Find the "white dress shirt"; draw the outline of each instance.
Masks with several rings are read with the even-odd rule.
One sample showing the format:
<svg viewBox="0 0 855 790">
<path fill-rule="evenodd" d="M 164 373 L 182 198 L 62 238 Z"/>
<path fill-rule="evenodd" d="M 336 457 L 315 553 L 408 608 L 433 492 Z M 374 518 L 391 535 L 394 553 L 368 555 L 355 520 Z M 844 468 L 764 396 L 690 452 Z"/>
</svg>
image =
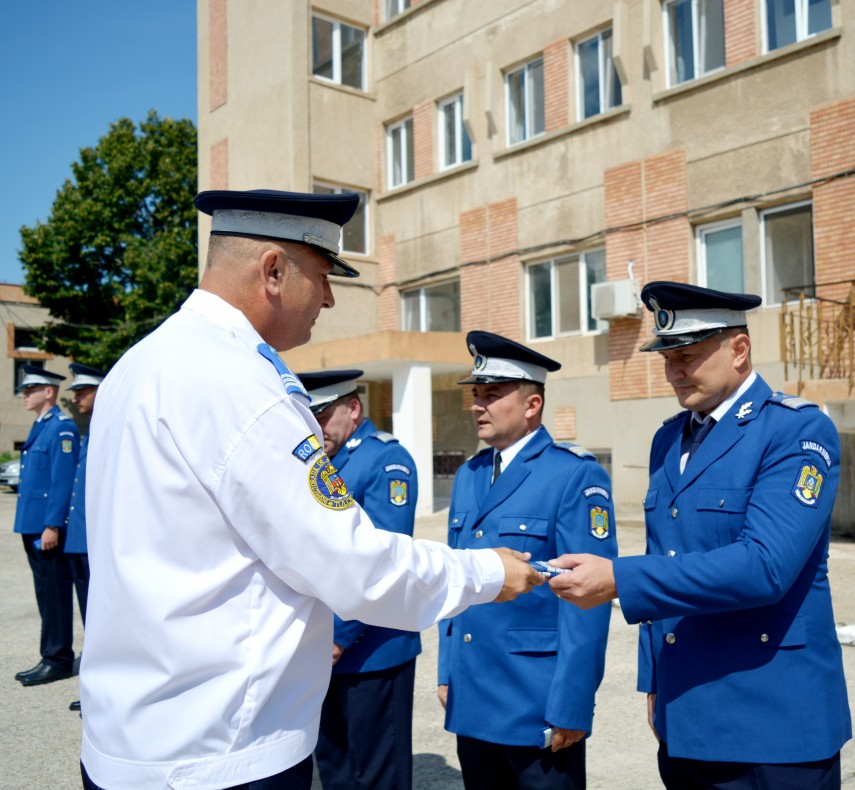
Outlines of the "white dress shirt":
<svg viewBox="0 0 855 790">
<path fill-rule="evenodd" d="M 422 629 L 473 604 L 494 600 L 505 579 L 501 562 L 495 551 L 453 551 L 446 546 L 376 529 L 357 504 L 337 511 L 324 506 L 309 489 L 310 462 L 293 453 L 313 433 L 323 447 L 322 433 L 301 395 L 288 395 L 275 367 L 256 350 L 262 339 L 242 313 L 211 293 L 195 291 L 178 313 L 124 356 L 101 385 L 91 429 L 86 499 L 91 579 L 81 686 L 83 729 L 82 760 L 92 781 L 111 790 L 230 787 L 276 774 L 308 757 L 315 745 L 320 711 L 331 669 L 332 608 L 344 618 L 395 628 Z"/>
</svg>

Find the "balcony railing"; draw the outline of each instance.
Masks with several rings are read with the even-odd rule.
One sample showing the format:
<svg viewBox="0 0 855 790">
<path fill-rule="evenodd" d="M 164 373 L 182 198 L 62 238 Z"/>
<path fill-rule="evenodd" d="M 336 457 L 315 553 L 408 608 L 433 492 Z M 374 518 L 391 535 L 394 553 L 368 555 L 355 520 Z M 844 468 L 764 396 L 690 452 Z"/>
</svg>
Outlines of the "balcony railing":
<svg viewBox="0 0 855 790">
<path fill-rule="evenodd" d="M 781 340 L 785 379 L 801 382 L 806 380 L 831 379 L 848 381 L 849 394 L 852 395 L 855 384 L 855 341 L 852 336 L 855 325 L 855 280 L 844 280 L 822 284 L 815 284 L 784 289 L 784 299 L 781 312 Z"/>
</svg>

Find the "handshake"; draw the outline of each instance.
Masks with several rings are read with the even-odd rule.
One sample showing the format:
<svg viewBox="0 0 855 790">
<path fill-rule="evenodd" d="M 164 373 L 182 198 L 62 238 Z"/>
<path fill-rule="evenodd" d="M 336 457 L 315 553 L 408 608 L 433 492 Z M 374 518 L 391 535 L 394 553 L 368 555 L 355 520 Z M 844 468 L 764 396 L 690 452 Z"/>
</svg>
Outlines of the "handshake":
<svg viewBox="0 0 855 790">
<path fill-rule="evenodd" d="M 547 563 L 530 561 L 530 554 L 503 548 L 495 548 L 496 552 L 500 555 L 505 569 L 505 582 L 495 602 L 510 601 L 549 580 L 550 588 L 558 597 L 572 602 L 581 608 L 588 609 L 615 598 L 617 594 L 611 560 L 591 555 L 565 555 Z M 575 570 L 572 574 L 563 571 Z"/>
</svg>

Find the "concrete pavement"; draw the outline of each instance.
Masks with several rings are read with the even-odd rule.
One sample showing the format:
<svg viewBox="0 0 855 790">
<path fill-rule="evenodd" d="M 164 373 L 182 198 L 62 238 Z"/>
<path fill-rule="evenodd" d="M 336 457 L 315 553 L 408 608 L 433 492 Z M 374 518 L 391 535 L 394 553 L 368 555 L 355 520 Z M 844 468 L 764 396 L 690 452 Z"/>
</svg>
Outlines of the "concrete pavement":
<svg viewBox="0 0 855 790">
<path fill-rule="evenodd" d="M 16 496 L 0 488 L 0 626 L 3 636 L 0 657 L 0 785 L 5 790 L 44 789 L 63 790 L 80 787 L 78 766 L 81 720 L 67 705 L 78 697 L 78 678 L 26 689 L 13 679 L 14 673 L 37 662 L 38 619 L 30 574 L 19 536 L 11 534 Z M 656 744 L 647 727 L 645 699 L 635 691 L 636 629 L 628 626 L 616 607 L 612 619 L 605 678 L 599 692 L 593 735 L 588 744 L 588 785 L 591 790 L 644 790 L 661 787 L 656 769 Z M 417 665 L 414 735 L 414 783 L 416 790 L 462 790 L 453 736 L 443 730 L 443 714 L 435 695 L 436 628 L 423 633 L 423 653 Z M 829 564 L 837 621 L 855 625 L 855 543 L 834 542 L 831 547 Z M 643 552 L 643 529 L 640 524 L 618 521 L 621 555 Z M 417 536 L 445 541 L 445 513 L 417 520 Z M 843 750 L 843 785 L 855 788 L 855 747 L 850 743 Z M 851 707 L 855 710 L 855 647 L 843 647 Z M 77 619 L 75 650 L 82 649 L 83 635 Z"/>
</svg>

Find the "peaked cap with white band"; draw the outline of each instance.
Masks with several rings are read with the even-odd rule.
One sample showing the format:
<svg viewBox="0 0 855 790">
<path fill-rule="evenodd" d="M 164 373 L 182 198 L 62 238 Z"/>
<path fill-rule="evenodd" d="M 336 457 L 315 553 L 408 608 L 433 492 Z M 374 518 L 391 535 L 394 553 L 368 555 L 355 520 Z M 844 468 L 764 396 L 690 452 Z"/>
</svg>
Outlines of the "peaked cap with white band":
<svg viewBox="0 0 855 790">
<path fill-rule="evenodd" d="M 33 365 L 23 365 L 22 368 L 26 375 L 20 384 L 15 389 L 19 391 L 45 385 L 59 387 L 60 382 L 65 380 L 65 376 L 48 371 Z"/>
<path fill-rule="evenodd" d="M 328 194 L 300 193 L 260 189 L 247 191 L 214 190 L 199 193 L 193 201 L 198 210 L 212 216 L 211 235 L 228 235 L 274 239 L 307 244 L 330 260 L 333 267 L 330 274 L 353 278 L 359 276 L 359 272 L 339 257 L 342 227 L 349 221 L 358 208 L 360 198 L 356 193 Z"/>
<path fill-rule="evenodd" d="M 661 351 L 691 345 L 702 341 L 732 327 L 747 327 L 746 311 L 761 305 L 761 297 L 751 294 L 741 294 L 729 293 L 687 284 L 667 281 L 656 281 L 647 284 L 641 291 L 641 300 L 654 315 L 654 337 L 641 346 L 641 351 Z"/>
<path fill-rule="evenodd" d="M 316 414 L 322 411 L 335 400 L 352 394 L 357 391 L 357 380 L 364 375 L 364 371 L 355 369 L 316 371 L 296 374 L 311 398 L 311 411 Z"/>
<path fill-rule="evenodd" d="M 74 376 L 72 383 L 68 388 L 70 391 L 99 386 L 103 381 L 106 376 L 105 372 L 93 367 L 74 362 L 69 364 L 69 368 Z"/>
<path fill-rule="evenodd" d="M 473 371 L 469 377 L 458 382 L 458 384 L 485 384 L 518 381 L 527 381 L 545 384 L 547 373 L 556 371 L 562 367 L 559 363 L 514 341 L 488 331 L 472 331 L 467 334 L 467 346 L 474 359 Z"/>
</svg>

